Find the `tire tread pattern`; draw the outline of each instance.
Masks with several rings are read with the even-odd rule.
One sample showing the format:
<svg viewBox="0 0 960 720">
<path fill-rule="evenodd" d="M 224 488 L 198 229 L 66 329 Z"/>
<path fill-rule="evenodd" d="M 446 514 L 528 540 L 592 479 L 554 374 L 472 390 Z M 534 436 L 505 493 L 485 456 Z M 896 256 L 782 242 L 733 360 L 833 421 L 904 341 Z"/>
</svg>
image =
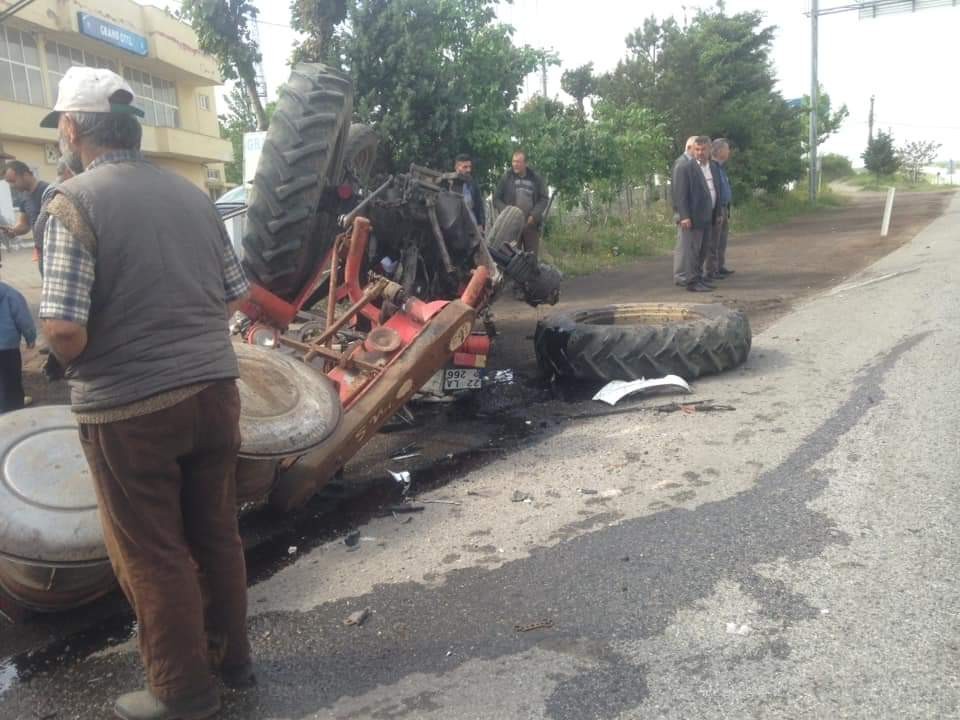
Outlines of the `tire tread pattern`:
<svg viewBox="0 0 960 720">
<path fill-rule="evenodd" d="M 752 340 L 749 322 L 744 312 L 715 304 L 683 306 L 693 312 L 691 319 L 663 324 L 598 324 L 580 321 L 587 316 L 614 315 L 643 305 L 618 306 L 552 315 L 538 322 L 534 342 L 538 363 L 544 375 L 576 378 L 593 381 L 630 380 L 676 374 L 688 380 L 725 371 L 737 366 L 748 358 Z"/>
</svg>

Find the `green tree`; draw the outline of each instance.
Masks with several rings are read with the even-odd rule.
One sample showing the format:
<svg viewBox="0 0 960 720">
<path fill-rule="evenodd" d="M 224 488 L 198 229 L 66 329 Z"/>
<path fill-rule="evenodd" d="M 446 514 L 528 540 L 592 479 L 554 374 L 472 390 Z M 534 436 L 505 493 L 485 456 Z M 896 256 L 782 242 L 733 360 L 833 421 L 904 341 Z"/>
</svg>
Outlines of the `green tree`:
<svg viewBox="0 0 960 720">
<path fill-rule="evenodd" d="M 228 183 L 238 185 L 243 182 L 243 133 L 253 132 L 259 129 L 258 119 L 249 97 L 241 85 L 235 83 L 225 98 L 227 109 L 226 113 L 219 115 L 219 125 L 221 137 L 231 141 L 233 152 L 233 161 L 225 164 L 225 178 Z M 276 106 L 276 102 L 270 102 L 264 109 L 268 122 Z"/>
<path fill-rule="evenodd" d="M 848 107 L 844 103 L 834 111 L 831 110 L 831 102 L 830 97 L 820 85 L 818 92 L 817 113 L 817 146 L 822 145 L 824 141 L 839 130 L 843 122 L 849 115 Z M 804 95 L 801 104 L 802 115 L 804 119 L 803 132 L 801 140 L 804 153 L 809 152 L 810 110 L 810 95 Z"/>
<path fill-rule="evenodd" d="M 821 169 L 823 180 L 827 182 L 844 178 L 854 175 L 854 171 L 851 161 L 845 156 L 833 153 L 829 153 L 821 156 Z"/>
<path fill-rule="evenodd" d="M 585 114 L 584 100 L 596 93 L 596 79 L 593 72 L 594 63 L 590 62 L 576 68 L 564 71 L 561 78 L 561 88 L 574 99 L 581 114 Z"/>
<path fill-rule="evenodd" d="M 355 113 L 358 120 L 375 126 L 392 166 L 388 170 L 404 169 L 414 162 L 448 169 L 457 153 L 466 152 L 474 157 L 477 177 L 489 179 L 507 163 L 513 141 L 510 131 L 513 112 L 524 78 L 539 66 L 541 60 L 556 61 L 534 47 L 513 45 L 512 28 L 496 22 L 496 0 L 349 0 L 346 9 L 346 20 L 335 28 L 342 68 L 352 76 L 355 90 Z M 294 21 L 296 30 L 311 30 Z"/>
<path fill-rule="evenodd" d="M 866 149 L 861 156 L 868 171 L 876 175 L 878 180 L 884 175 L 891 175 L 897 172 L 901 166 L 901 161 L 894 148 L 894 141 L 892 135 L 881 130 L 874 139 L 870 140 Z"/>
<path fill-rule="evenodd" d="M 593 118 L 587 119 L 576 107 L 566 107 L 558 101 L 537 96 L 527 103 L 515 119 L 515 132 L 531 163 L 568 205 L 587 205 L 590 196 L 608 202 L 626 188 L 649 182 L 668 154 L 669 141 L 660 122 L 649 111 L 634 105 L 621 107 L 608 102 L 599 102 L 594 109 Z"/>
<path fill-rule="evenodd" d="M 344 30 L 342 26 L 352 5 L 348 0 L 291 0 L 291 25 L 305 34 L 305 38 L 295 46 L 292 57 L 292 62 L 318 62 L 340 67 L 343 57 Z"/>
<path fill-rule="evenodd" d="M 216 58 L 221 76 L 226 80 L 240 80 L 249 98 L 249 103 L 256 115 L 259 129 L 266 129 L 267 118 L 257 91 L 255 65 L 261 61 L 260 51 L 251 36 L 250 23 L 254 22 L 258 11 L 250 0 L 182 0 L 180 17 L 187 21 L 197 34 L 199 47 L 204 52 Z"/>
<path fill-rule="evenodd" d="M 652 16 L 627 37 L 627 57 L 610 73 L 601 79 L 599 94 L 604 99 L 621 106 L 635 104 L 649 109 L 670 128 L 672 143 L 671 158 L 681 154 L 686 136 L 703 134 L 730 139 L 734 151 L 729 174 L 738 194 L 758 187 L 777 192 L 802 173 L 802 123 L 798 110 L 789 107 L 776 88 L 770 55 L 775 28 L 764 26 L 761 12 L 746 12 L 727 15 L 722 6 L 708 10 L 698 11 L 688 26 L 682 27 L 671 18 L 661 22 Z"/>
<path fill-rule="evenodd" d="M 902 166 L 906 169 L 909 174 L 911 182 L 915 184 L 919 182 L 923 167 L 930 164 L 935 160 L 941 144 L 931 141 L 915 141 L 906 143 L 898 149 L 897 154 Z"/>
</svg>

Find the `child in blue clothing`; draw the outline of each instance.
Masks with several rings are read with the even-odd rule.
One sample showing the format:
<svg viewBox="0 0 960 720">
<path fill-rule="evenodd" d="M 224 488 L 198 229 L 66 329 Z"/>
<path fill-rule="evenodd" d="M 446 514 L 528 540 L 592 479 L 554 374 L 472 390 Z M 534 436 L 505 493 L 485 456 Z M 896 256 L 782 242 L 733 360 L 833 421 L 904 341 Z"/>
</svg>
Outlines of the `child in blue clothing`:
<svg viewBox="0 0 960 720">
<path fill-rule="evenodd" d="M 35 325 L 26 301 L 22 294 L 6 283 L 0 281 L 0 413 L 24 408 L 24 391 L 22 377 L 22 360 L 20 350 L 21 338 L 26 341 L 28 349 L 34 347 L 37 334 Z"/>
</svg>

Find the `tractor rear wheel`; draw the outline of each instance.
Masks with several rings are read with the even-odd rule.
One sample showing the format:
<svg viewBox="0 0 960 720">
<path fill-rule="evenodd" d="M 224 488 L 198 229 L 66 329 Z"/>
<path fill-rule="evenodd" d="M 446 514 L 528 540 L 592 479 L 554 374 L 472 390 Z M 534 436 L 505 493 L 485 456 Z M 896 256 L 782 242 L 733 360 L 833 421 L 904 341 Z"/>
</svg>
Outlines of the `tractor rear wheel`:
<svg viewBox="0 0 960 720">
<path fill-rule="evenodd" d="M 272 116 L 248 203 L 247 226 L 243 241 L 246 267 L 257 282 L 280 297 L 292 300 L 332 244 L 336 234 L 336 206 L 328 197 L 342 175 L 342 161 L 352 109 L 352 85 L 346 77 L 322 65 L 302 63 L 294 66 L 288 83 L 281 88 L 277 108 Z"/>
</svg>

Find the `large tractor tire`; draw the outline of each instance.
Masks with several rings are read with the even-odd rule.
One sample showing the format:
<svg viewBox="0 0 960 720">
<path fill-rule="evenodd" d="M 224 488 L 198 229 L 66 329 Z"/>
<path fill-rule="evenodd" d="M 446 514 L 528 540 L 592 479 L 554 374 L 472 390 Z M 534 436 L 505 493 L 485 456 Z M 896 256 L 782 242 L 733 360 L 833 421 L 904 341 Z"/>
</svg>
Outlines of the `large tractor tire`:
<svg viewBox="0 0 960 720">
<path fill-rule="evenodd" d="M 343 163 L 345 171 L 351 174 L 363 189 L 373 189 L 368 187 L 377 159 L 377 153 L 379 145 L 379 137 L 374 129 L 367 125 L 359 123 L 352 123 L 349 128 L 343 155 Z"/>
<path fill-rule="evenodd" d="M 535 349 L 541 370 L 547 375 L 598 381 L 648 379 L 674 374 L 689 380 L 730 369 L 745 361 L 751 348 L 751 329 L 745 313 L 717 304 L 667 304 L 640 303 L 616 305 L 553 315 L 539 322 L 535 334 Z"/>
<path fill-rule="evenodd" d="M 294 297 L 332 244 L 336 234 L 336 209 L 329 200 L 330 190 L 341 180 L 343 155 L 352 111 L 352 85 L 346 77 L 322 65 L 302 63 L 294 66 L 288 83 L 280 89 L 280 96 L 267 133 L 248 204 L 247 227 L 243 241 L 246 266 L 258 282 L 275 294 L 286 299 Z"/>
<path fill-rule="evenodd" d="M 509 246 L 515 249 L 519 247 L 519 239 L 526 221 L 523 211 L 513 206 L 506 206 L 497 216 L 486 237 L 488 245 L 492 248 L 499 249 L 504 246 Z"/>
</svg>

